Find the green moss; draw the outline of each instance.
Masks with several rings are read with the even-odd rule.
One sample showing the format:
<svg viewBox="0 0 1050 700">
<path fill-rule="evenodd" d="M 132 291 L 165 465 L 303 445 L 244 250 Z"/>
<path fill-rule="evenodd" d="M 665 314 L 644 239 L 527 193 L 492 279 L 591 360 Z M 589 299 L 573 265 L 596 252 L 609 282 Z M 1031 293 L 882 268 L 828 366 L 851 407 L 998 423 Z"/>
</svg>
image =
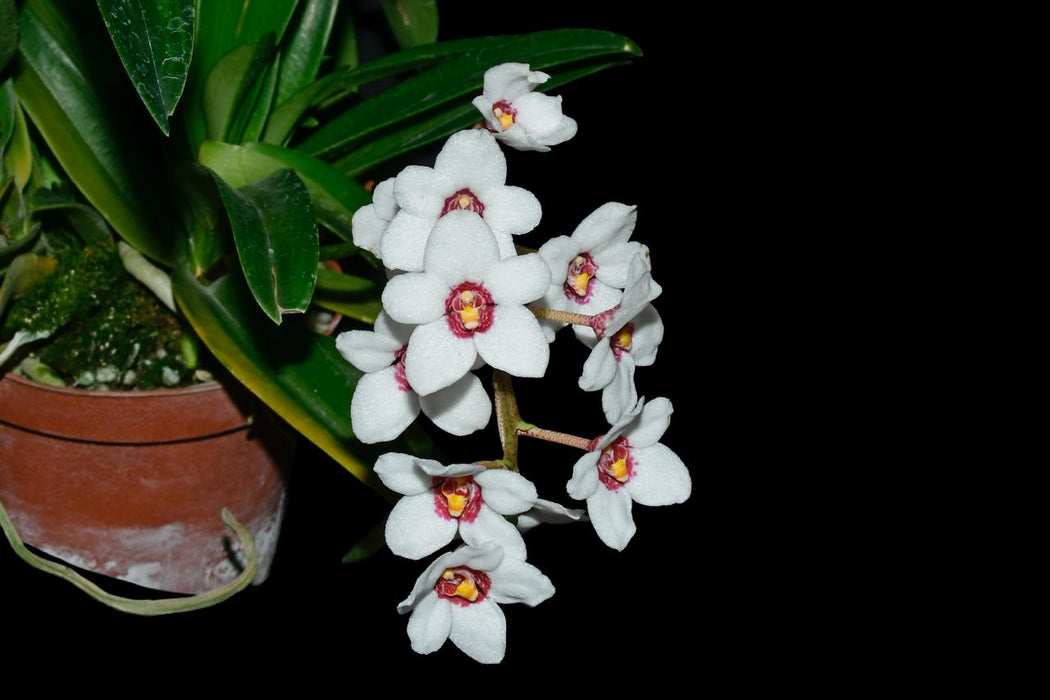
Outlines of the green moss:
<svg viewBox="0 0 1050 700">
<path fill-rule="evenodd" d="M 4 327 L 4 333 L 18 329 L 57 328 L 47 345 L 37 348 L 38 358 L 71 384 L 97 389 L 142 389 L 193 384 L 196 358 L 185 358 L 184 348 L 194 343 L 187 343 L 179 318 L 160 303 L 155 296 L 125 272 L 113 246 L 69 251 L 60 258 L 60 266 L 51 277 L 14 305 Z"/>
</svg>

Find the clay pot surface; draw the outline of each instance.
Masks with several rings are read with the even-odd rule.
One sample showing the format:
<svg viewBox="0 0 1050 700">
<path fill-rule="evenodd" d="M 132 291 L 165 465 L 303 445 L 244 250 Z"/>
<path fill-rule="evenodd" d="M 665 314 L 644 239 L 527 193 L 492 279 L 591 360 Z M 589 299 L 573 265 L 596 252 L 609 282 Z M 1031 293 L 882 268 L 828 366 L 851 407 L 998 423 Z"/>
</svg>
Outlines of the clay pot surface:
<svg viewBox="0 0 1050 700">
<path fill-rule="evenodd" d="M 271 564 L 283 516 L 286 478 L 294 450 L 294 440 L 263 406 L 256 407 L 248 391 L 215 383 L 179 389 L 98 392 L 50 387 L 9 374 L 0 379 L 0 499 L 25 542 L 79 567 L 155 589 L 192 594 L 216 588 L 235 577 L 242 568 L 235 536 L 222 525 L 221 512 L 224 507 L 253 532 L 261 560 L 256 584 L 265 579 Z"/>
</svg>

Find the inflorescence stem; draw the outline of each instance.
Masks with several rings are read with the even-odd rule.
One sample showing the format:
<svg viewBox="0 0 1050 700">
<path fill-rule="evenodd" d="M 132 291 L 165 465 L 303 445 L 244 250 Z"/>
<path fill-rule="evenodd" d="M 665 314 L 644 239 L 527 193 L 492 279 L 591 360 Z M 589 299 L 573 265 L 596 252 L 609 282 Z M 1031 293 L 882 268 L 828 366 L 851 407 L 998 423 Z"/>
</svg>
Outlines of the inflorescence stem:
<svg viewBox="0 0 1050 700">
<path fill-rule="evenodd" d="M 591 440 L 570 434 L 553 431 L 540 428 L 533 426 L 528 427 L 519 427 L 516 431 L 517 435 L 556 443 L 578 448 L 585 451 L 590 451 Z"/>
<path fill-rule="evenodd" d="M 537 318 L 559 322 L 591 327 L 593 316 L 585 314 L 543 308 L 532 306 L 527 307 Z"/>
</svg>

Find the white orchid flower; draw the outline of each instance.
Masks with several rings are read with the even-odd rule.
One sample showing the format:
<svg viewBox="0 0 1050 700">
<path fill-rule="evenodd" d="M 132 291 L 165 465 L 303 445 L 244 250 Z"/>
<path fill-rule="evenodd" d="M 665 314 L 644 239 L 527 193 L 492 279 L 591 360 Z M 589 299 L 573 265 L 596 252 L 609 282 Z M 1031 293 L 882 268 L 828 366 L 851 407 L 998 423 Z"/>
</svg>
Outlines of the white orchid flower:
<svg viewBox="0 0 1050 700">
<path fill-rule="evenodd" d="M 664 333 L 664 324 L 652 304 L 646 304 L 642 311 L 618 330 L 599 341 L 595 335 L 582 340 L 593 348 L 584 365 L 578 386 L 585 391 L 602 390 L 602 404 L 606 419 L 611 424 L 616 423 L 622 415 L 637 403 L 638 398 L 634 380 L 635 367 L 650 366 L 655 362 L 658 348 Z"/>
<path fill-rule="evenodd" d="M 550 75 L 539 71 L 532 71 L 527 63 L 505 63 L 492 67 L 484 73 L 483 94 L 471 101 L 481 113 L 489 130 L 493 132 L 498 140 L 518 150 L 549 151 L 551 145 L 556 145 L 571 139 L 577 132 L 576 121 L 562 113 L 562 97 L 550 96 L 533 91 L 535 87 L 549 81 Z"/>
<path fill-rule="evenodd" d="M 387 487 L 404 495 L 393 508 L 387 520 L 385 531 L 387 545 L 395 555 L 416 560 L 433 553 L 453 540 L 457 534 L 471 546 L 493 541 L 500 544 L 509 556 L 525 560 L 526 548 L 520 533 L 504 516 L 525 512 L 533 507 L 537 498 L 536 486 L 516 472 L 468 464 L 443 465 L 436 461 L 399 453 L 386 453 L 377 460 L 375 472 Z"/>
<path fill-rule="evenodd" d="M 506 160 L 493 136 L 483 129 L 457 132 L 450 137 L 437 157 L 434 167 L 408 166 L 399 173 L 394 184 L 394 196 L 400 209 L 390 222 L 383 235 L 381 245 L 382 260 L 388 268 L 410 271 L 422 271 L 426 244 L 436 223 L 447 214 L 457 211 L 473 212 L 483 218 L 495 236 L 501 257 L 506 258 L 516 254 L 512 236 L 529 232 L 539 224 L 542 212 L 540 204 L 534 195 L 520 187 L 506 186 Z"/>
<path fill-rule="evenodd" d="M 550 285 L 550 272 L 540 256 L 531 254 L 501 260 L 498 244 L 484 220 L 468 212 L 451 212 L 437 223 L 425 249 L 425 272 L 400 274 L 389 281 L 382 295 L 383 307 L 396 322 L 419 325 L 412 332 L 405 357 L 407 381 L 422 397 L 451 385 L 468 373 L 479 355 L 487 364 L 519 377 L 542 377 L 549 361 L 549 346 L 536 318 L 524 305 L 539 298 Z"/>
<path fill-rule="evenodd" d="M 417 580 L 410 595 L 397 606 L 400 614 L 411 613 L 407 629 L 413 651 L 422 654 L 429 654 L 438 650 L 448 638 L 462 651 L 480 663 L 498 663 L 503 659 L 506 648 L 506 620 L 500 604 L 523 603 L 532 607 L 550 598 L 556 592 L 552 582 L 535 567 L 523 561 L 507 556 L 498 544 L 490 542 L 480 546 L 465 547 L 438 557 Z"/>
<path fill-rule="evenodd" d="M 616 423 L 606 435 L 595 441 L 594 448 L 576 462 L 567 490 L 572 499 L 586 500 L 588 514 L 600 539 L 611 548 L 622 550 L 634 535 L 636 528 L 632 514 L 633 502 L 652 507 L 684 502 L 691 494 L 691 480 L 686 466 L 676 454 L 658 441 L 667 429 L 673 409 L 670 400 L 660 397 L 646 404 L 643 398 Z"/>
<path fill-rule="evenodd" d="M 463 436 L 485 427 L 491 417 L 492 405 L 480 381 L 475 375 L 468 373 L 448 387 L 423 397 L 419 396 L 406 379 L 405 358 L 408 343 L 413 327 L 395 322 L 381 311 L 376 320 L 374 331 L 350 331 L 342 333 L 336 338 L 336 346 L 346 360 L 365 373 L 358 382 L 351 401 L 351 424 L 356 437 L 367 444 L 395 439 L 412 423 L 421 411 L 440 428 L 454 435 Z"/>
</svg>

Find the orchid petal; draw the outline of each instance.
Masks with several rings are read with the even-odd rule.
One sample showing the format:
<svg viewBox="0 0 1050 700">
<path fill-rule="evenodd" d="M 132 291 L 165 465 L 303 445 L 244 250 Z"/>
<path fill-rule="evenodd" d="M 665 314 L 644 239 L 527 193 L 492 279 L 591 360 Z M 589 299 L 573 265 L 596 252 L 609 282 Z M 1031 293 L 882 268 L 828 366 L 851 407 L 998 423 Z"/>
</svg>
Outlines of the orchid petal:
<svg viewBox="0 0 1050 700">
<path fill-rule="evenodd" d="M 378 458 L 374 468 L 375 472 L 386 486 L 396 492 L 406 495 L 415 495 L 430 491 L 433 484 L 433 478 L 422 469 L 426 465 L 431 464 L 441 466 L 437 461 L 427 460 L 403 453 L 385 453 Z"/>
<path fill-rule="evenodd" d="M 411 648 L 419 654 L 429 654 L 439 649 L 449 637 L 452 625 L 452 604 L 438 595 L 435 589 L 422 598 L 413 610 L 407 626 L 407 632 L 411 642 Z"/>
<path fill-rule="evenodd" d="M 425 166 L 409 165 L 398 174 L 394 186 L 394 195 L 397 203 L 400 208 L 414 215 L 435 222 L 440 215 L 447 198 L 453 195 L 456 190 L 455 184 L 442 172 Z"/>
<path fill-rule="evenodd" d="M 610 343 L 606 341 L 596 342 L 584 364 L 582 374 L 578 382 L 580 388 L 584 391 L 597 391 L 610 385 L 615 379 L 618 369 L 619 362 L 613 353 Z"/>
<path fill-rule="evenodd" d="M 387 282 L 382 294 L 383 308 L 393 320 L 407 324 L 423 324 L 444 318 L 446 299 L 449 293 L 449 288 L 439 276 L 426 272 L 414 272 L 398 275 Z"/>
<path fill-rule="evenodd" d="M 626 352 L 619 360 L 613 380 L 604 389 L 602 396 L 602 405 L 606 420 L 611 424 L 614 423 L 639 401 L 634 380 L 635 364 L 632 356 Z"/>
<path fill-rule="evenodd" d="M 413 390 L 403 388 L 396 376 L 397 366 L 390 366 L 380 371 L 366 374 L 359 380 L 351 400 L 351 427 L 356 438 L 367 444 L 389 441 L 398 437 L 412 422 L 418 415 L 420 408 L 419 399 Z"/>
<path fill-rule="evenodd" d="M 547 367 L 550 353 L 548 342 L 534 315 L 522 306 L 502 305 L 495 308 L 491 327 L 485 333 L 474 333 L 474 341 L 478 353 L 491 366 L 518 377 L 543 377 Z"/>
<path fill-rule="evenodd" d="M 385 528 L 386 544 L 395 555 L 415 560 L 429 555 L 451 542 L 455 536 L 458 528 L 456 520 L 443 518 L 436 510 L 434 493 L 428 492 L 402 497 L 394 506 L 389 514 Z"/>
<path fill-rule="evenodd" d="M 519 473 L 501 469 L 489 469 L 475 476 L 475 482 L 482 488 L 482 497 L 485 503 L 496 512 L 503 515 L 508 515 L 522 513 L 532 507 L 537 498 L 537 491 L 535 485 Z"/>
<path fill-rule="evenodd" d="M 423 270 L 424 251 L 434 223 L 433 219 L 414 215 L 404 210 L 398 212 L 391 221 L 382 236 L 380 244 L 381 257 L 385 266 L 391 269 L 418 272 Z"/>
<path fill-rule="evenodd" d="M 453 611 L 451 628 L 449 638 L 458 648 L 476 661 L 487 664 L 499 663 L 504 658 L 506 647 L 506 622 L 504 614 L 500 607 L 493 601 L 486 599 L 467 606 L 459 606 Z"/>
<path fill-rule="evenodd" d="M 516 186 L 503 186 L 489 188 L 479 195 L 483 200 L 485 207 L 483 217 L 488 225 L 495 231 L 516 235 L 523 234 L 533 230 L 540 222 L 542 215 L 542 208 L 539 201 L 531 192 Z"/>
<path fill-rule="evenodd" d="M 492 584 L 490 598 L 497 603 L 503 604 L 524 603 L 532 608 L 553 596 L 555 589 L 550 579 L 534 566 L 523 561 L 505 558 L 500 566 L 489 574 Z"/>
<path fill-rule="evenodd" d="M 625 486 L 632 498 L 640 504 L 648 506 L 661 506 L 681 503 L 688 499 L 691 493 L 691 479 L 687 468 L 677 454 L 660 442 L 643 448 L 632 448 L 635 464 L 635 472 Z"/>
<path fill-rule="evenodd" d="M 488 424 L 492 411 L 492 404 L 480 381 L 475 375 L 468 373 L 461 379 L 448 387 L 423 397 L 419 400 L 423 413 L 441 429 L 454 435 L 463 436 L 484 428 Z"/>
<path fill-rule="evenodd" d="M 546 264 L 540 256 L 535 254 L 528 254 L 503 260 L 489 267 L 481 282 L 491 294 L 496 304 L 525 304 L 541 298 L 551 286 L 550 272 Z"/>
<path fill-rule="evenodd" d="M 673 408 L 672 404 L 667 398 L 659 397 L 646 403 L 642 412 L 636 421 L 625 429 L 623 433 L 633 447 L 647 447 L 658 442 L 669 426 Z"/>
<path fill-rule="evenodd" d="M 444 281 L 449 288 L 465 281 L 479 281 L 483 279 L 488 269 L 501 258 L 497 241 L 487 224 L 473 212 L 454 209 L 438 221 L 430 235 L 424 256 L 425 270 Z"/>
<path fill-rule="evenodd" d="M 489 542 L 495 543 L 502 547 L 506 557 L 511 557 L 521 560 L 526 559 L 526 546 L 522 536 L 513 524 L 487 506 L 483 504 L 473 521 L 468 522 L 461 519 L 459 525 L 459 533 L 463 540 L 469 544 L 477 546 Z"/>
<path fill-rule="evenodd" d="M 336 347 L 345 359 L 362 372 L 375 372 L 388 367 L 394 363 L 396 353 L 404 344 L 382 333 L 370 331 L 353 330 L 341 333 L 336 337 Z"/>
<path fill-rule="evenodd" d="M 600 451 L 591 451 L 580 457 L 574 465 L 572 476 L 566 487 L 569 496 L 576 500 L 585 500 L 591 497 L 597 490 L 599 486 L 599 479 L 597 471 L 597 464 L 600 457 Z"/>
<path fill-rule="evenodd" d="M 572 235 L 583 251 L 589 252 L 592 256 L 605 248 L 628 240 L 634 229 L 637 219 L 636 207 L 616 202 L 609 202 L 599 207 L 585 218 L 577 227 Z"/>
<path fill-rule="evenodd" d="M 608 546 L 619 551 L 623 550 L 636 532 L 636 528 L 632 514 L 633 499 L 625 488 L 612 490 L 601 486 L 587 501 L 588 514 L 600 539 Z"/>
<path fill-rule="evenodd" d="M 413 389 L 422 397 L 454 384 L 469 371 L 478 355 L 472 338 L 460 338 L 454 335 L 449 328 L 446 318 L 442 317 L 430 323 L 418 326 L 413 332 L 405 358 L 406 376 Z"/>
<path fill-rule="evenodd" d="M 471 189 L 475 194 L 494 185 L 504 185 L 506 178 L 506 160 L 493 136 L 485 130 L 477 129 L 458 132 L 449 137 L 436 159 L 434 169 L 446 176 L 453 185 L 453 189 L 466 188 Z"/>
</svg>

